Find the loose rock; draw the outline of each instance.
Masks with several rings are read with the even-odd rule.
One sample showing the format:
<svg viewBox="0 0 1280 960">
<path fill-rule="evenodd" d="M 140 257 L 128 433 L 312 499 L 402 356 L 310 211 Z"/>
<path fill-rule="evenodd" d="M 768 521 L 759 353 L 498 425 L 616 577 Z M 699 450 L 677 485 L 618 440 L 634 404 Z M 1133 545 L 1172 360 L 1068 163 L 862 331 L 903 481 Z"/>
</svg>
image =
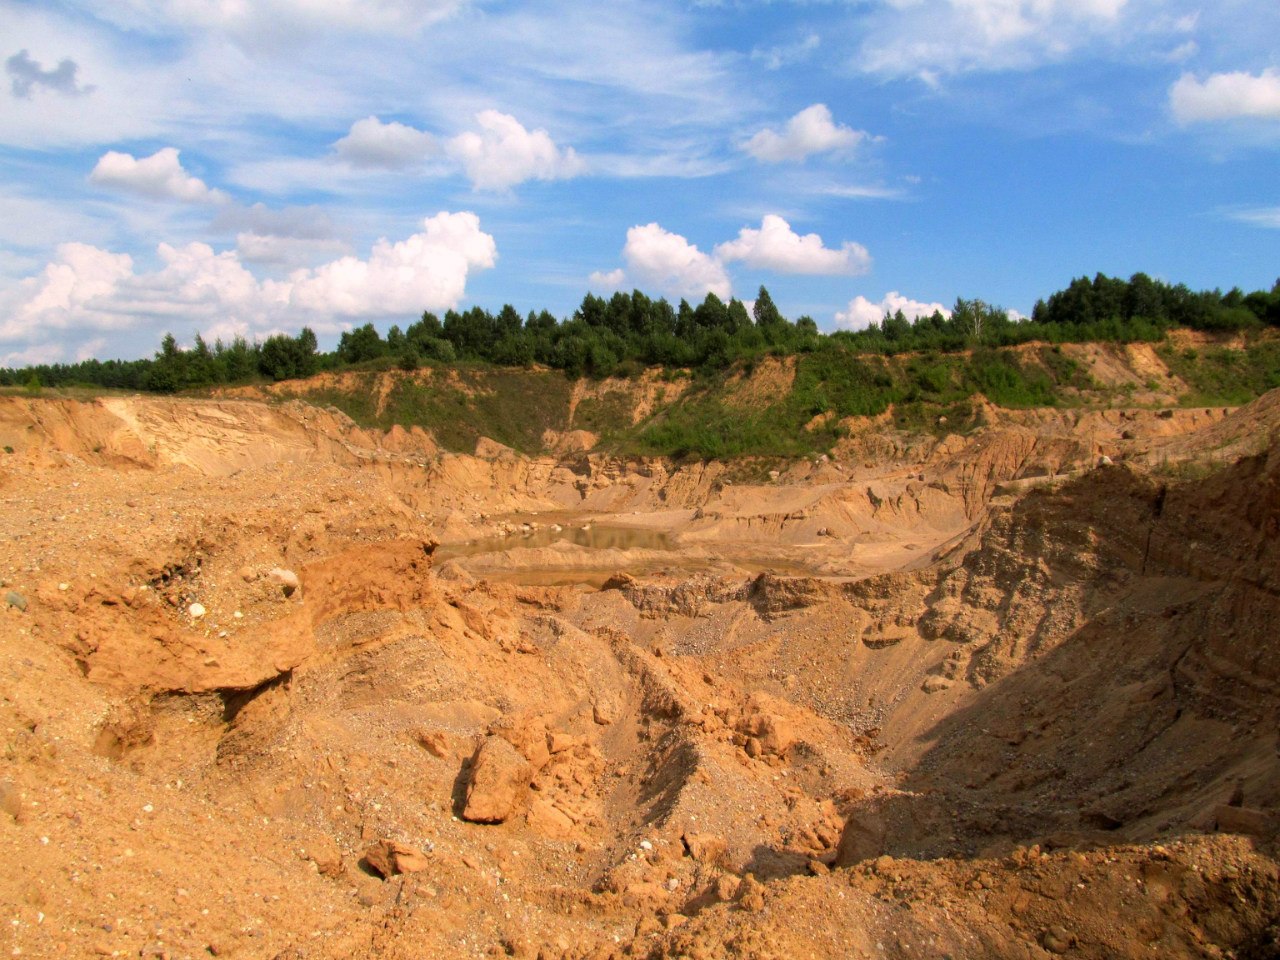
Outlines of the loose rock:
<svg viewBox="0 0 1280 960">
<path fill-rule="evenodd" d="M 473 756 L 463 812 L 464 819 L 480 823 L 501 823 L 511 816 L 527 785 L 530 769 L 528 761 L 505 739 L 492 735 L 484 739 Z"/>
</svg>

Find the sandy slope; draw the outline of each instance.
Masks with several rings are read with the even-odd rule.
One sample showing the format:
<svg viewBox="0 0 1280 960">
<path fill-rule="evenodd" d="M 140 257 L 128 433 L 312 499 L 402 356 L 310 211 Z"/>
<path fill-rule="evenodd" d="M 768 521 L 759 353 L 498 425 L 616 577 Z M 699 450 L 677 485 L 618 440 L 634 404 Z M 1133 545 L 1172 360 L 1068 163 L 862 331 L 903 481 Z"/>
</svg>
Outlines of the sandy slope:
<svg viewBox="0 0 1280 960">
<path fill-rule="evenodd" d="M 797 463 L 764 482 L 738 483 L 730 466 L 522 458 L 492 444 L 474 458 L 438 454 L 426 435 L 375 436 L 306 405 L 152 400 L 0 401 L 1 492 L 0 724 L 0 850 L 5 949 L 27 956 L 449 957 L 1274 956 L 1280 900 L 1277 866 L 1280 561 L 1280 448 L 1238 460 L 1223 451 L 1275 430 L 1275 396 L 1233 413 L 1000 414 L 979 435 L 918 441 L 886 435 L 894 451 Z M 628 525 L 670 541 L 637 549 L 622 535 L 603 550 L 554 538 L 551 526 Z M 1209 454 L 1228 465 L 1205 478 L 1171 484 L 1143 467 Z M 494 536 L 505 549 L 436 563 L 434 544 Z M 518 582 L 555 566 L 592 573 L 601 589 Z"/>
</svg>

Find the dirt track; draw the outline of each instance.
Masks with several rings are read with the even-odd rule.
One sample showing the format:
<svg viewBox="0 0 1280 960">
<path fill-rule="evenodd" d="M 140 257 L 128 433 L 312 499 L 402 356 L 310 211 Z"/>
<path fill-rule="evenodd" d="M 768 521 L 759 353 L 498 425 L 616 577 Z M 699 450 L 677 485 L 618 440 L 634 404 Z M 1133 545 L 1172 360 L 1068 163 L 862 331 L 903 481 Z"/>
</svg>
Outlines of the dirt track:
<svg viewBox="0 0 1280 960">
<path fill-rule="evenodd" d="M 471 456 L 440 455 L 427 434 L 372 435 L 331 412 L 245 401 L 1 399 L 0 540 L 3 768 L 0 772 L 0 860 L 0 898 L 11 914 L 0 947 L 25 956 L 309 957 L 1226 957 L 1275 957 L 1280 894 L 1275 842 L 1279 811 L 1280 447 L 1249 457 L 1280 423 L 1280 396 L 1234 411 L 991 414 L 991 426 L 970 437 L 903 438 L 870 423 L 829 460 L 800 462 L 771 477 L 743 476 L 728 466 L 521 457 L 490 443 Z M 485 553 L 456 546 L 490 537 Z"/>
</svg>

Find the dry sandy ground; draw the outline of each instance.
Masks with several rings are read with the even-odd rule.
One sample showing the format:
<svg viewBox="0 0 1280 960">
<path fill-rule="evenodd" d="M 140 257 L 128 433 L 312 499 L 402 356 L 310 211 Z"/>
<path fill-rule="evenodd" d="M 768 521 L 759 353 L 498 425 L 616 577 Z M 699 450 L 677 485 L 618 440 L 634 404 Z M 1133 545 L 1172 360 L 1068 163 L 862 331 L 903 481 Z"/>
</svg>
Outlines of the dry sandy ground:
<svg viewBox="0 0 1280 960">
<path fill-rule="evenodd" d="M 908 438 L 867 423 L 831 461 L 797 463 L 761 484 L 738 484 L 730 466 L 521 458 L 490 443 L 476 457 L 441 456 L 423 433 L 367 434 L 330 412 L 246 401 L 0 401 L 0 596 L 0 838 L 3 950 L 14 956 L 243 957 L 1268 957 L 1277 955 L 1280 643 L 1280 449 L 1264 442 L 1280 420 L 1280 398 L 1235 411 L 992 412 L 993 426 L 970 437 Z M 1176 483 L 1149 467 L 1209 459 L 1220 468 Z"/>
</svg>

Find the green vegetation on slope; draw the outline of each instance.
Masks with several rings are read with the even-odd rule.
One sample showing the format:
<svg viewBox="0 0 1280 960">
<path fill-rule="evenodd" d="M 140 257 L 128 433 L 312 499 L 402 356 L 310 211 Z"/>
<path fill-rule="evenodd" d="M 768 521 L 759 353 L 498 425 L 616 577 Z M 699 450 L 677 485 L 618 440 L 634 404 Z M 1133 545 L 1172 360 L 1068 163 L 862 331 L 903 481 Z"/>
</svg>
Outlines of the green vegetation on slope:
<svg viewBox="0 0 1280 960">
<path fill-rule="evenodd" d="M 1203 349 L 1179 349 L 1167 344 L 1158 348 L 1157 353 L 1173 373 L 1187 383 L 1192 393 L 1183 401 L 1192 405 L 1239 405 L 1249 402 L 1268 390 L 1280 387 L 1280 340 L 1264 340 L 1248 344 L 1242 349 L 1232 349 L 1226 346 L 1216 346 Z"/>
<path fill-rule="evenodd" d="M 310 390 L 298 395 L 310 403 L 335 406 L 361 426 L 387 430 L 396 425 L 407 428 L 417 425 L 429 429 L 441 446 L 448 450 L 471 452 L 480 436 L 487 437 L 529 455 L 543 450 L 543 432 L 549 429 L 563 429 L 568 416 L 571 382 L 560 376 L 532 370 L 463 366 L 437 370 L 427 378 L 397 377 L 380 405 L 377 393 L 378 373 L 368 371 L 357 376 L 354 385 Z"/>
<path fill-rule="evenodd" d="M 758 408 L 744 409 L 726 398 L 725 377 L 707 377 L 695 384 L 685 395 L 636 429 L 602 437 L 604 446 L 626 453 L 717 458 L 740 456 L 794 456 L 826 451 L 844 435 L 839 420 L 852 416 L 875 417 L 894 407 L 897 426 L 913 430 L 936 430 L 940 416 L 953 429 L 972 420 L 972 397 L 979 392 L 1003 407 L 1053 406 L 1064 401 L 1063 388 L 1078 386 L 1079 376 L 1075 363 L 1065 359 L 1056 369 L 1022 361 L 1014 351 L 984 348 L 969 354 L 928 354 L 900 357 L 859 356 L 834 343 L 797 359 L 792 389 Z"/>
</svg>

